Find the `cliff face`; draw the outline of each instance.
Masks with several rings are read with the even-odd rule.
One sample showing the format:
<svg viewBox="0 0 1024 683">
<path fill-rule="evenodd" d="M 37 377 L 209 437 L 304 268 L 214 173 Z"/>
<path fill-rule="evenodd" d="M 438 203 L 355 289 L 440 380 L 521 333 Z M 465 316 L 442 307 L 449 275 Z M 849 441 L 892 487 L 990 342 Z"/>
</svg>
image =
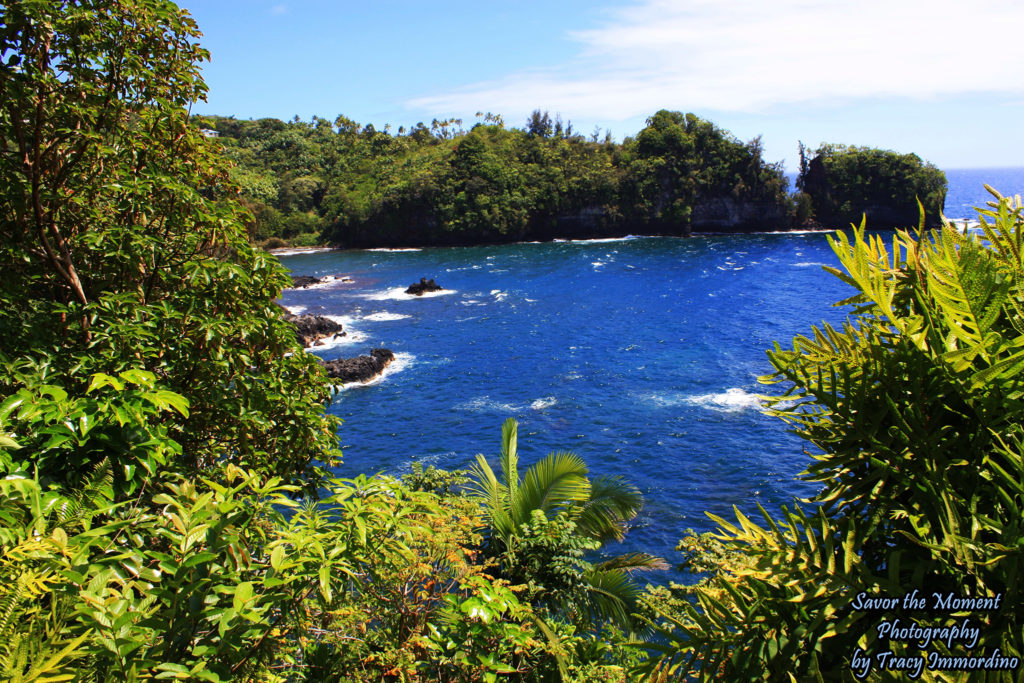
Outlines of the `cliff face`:
<svg viewBox="0 0 1024 683">
<path fill-rule="evenodd" d="M 776 202 L 768 201 L 740 200 L 730 197 L 717 197 L 698 201 L 692 208 L 691 219 L 691 231 L 696 232 L 746 232 L 776 230 L 783 230 L 790 227 L 790 219 L 784 206 Z"/>
<path fill-rule="evenodd" d="M 793 226 L 785 204 L 768 200 L 737 199 L 731 196 L 700 199 L 690 209 L 689 222 L 666 219 L 640 220 L 622 215 L 615 205 L 590 205 L 573 212 L 563 212 L 555 216 L 540 217 L 530 222 L 524 229 L 510 233 L 486 232 L 481 230 L 456 232 L 440 228 L 436 219 L 426 220 L 418 226 L 381 226 L 376 229 L 355 229 L 348 232 L 340 246 L 354 248 L 409 246 L 468 246 L 477 244 L 619 237 L 627 235 L 682 236 L 705 232 L 739 233 L 784 230 Z"/>
</svg>

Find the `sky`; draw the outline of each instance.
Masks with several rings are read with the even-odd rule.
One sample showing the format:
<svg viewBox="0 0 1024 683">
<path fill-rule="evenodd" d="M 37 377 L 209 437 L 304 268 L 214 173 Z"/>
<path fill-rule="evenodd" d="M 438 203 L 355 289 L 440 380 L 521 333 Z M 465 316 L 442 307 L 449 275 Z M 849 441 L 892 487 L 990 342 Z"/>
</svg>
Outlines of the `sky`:
<svg viewBox="0 0 1024 683">
<path fill-rule="evenodd" d="M 245 118 L 346 117 L 379 129 L 457 117 L 471 128 L 479 111 L 500 114 L 509 126 L 522 127 L 533 109 L 547 110 L 585 134 L 611 132 L 616 141 L 635 134 L 659 108 L 695 113 L 745 141 L 761 135 L 766 159 L 796 171 L 799 140 L 812 149 L 823 143 L 862 145 L 916 154 L 944 169 L 1024 166 L 1024 12 L 1021 0 L 570 0 L 432 3 L 416 0 L 178 0 L 197 19 L 212 60 L 202 67 L 210 93 L 192 111 Z"/>
</svg>

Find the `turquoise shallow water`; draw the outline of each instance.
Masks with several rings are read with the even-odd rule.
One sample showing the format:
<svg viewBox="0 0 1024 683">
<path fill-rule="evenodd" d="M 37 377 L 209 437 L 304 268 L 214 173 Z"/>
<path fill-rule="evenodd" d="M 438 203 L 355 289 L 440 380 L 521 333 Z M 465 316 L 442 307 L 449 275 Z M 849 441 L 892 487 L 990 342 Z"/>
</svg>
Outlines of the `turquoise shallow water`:
<svg viewBox="0 0 1024 683">
<path fill-rule="evenodd" d="M 771 370 L 764 352 L 775 340 L 784 344 L 822 321 L 841 322 L 846 312 L 830 306 L 851 292 L 821 266 L 837 264 L 823 233 L 651 238 L 415 250 L 330 252 L 286 256 L 281 260 L 297 274 L 351 276 L 352 282 L 336 281 L 314 289 L 285 291 L 282 303 L 298 311 L 338 316 L 350 333 L 343 343 L 314 350 L 327 359 L 365 354 L 376 345 L 396 351 L 398 359 L 377 383 L 343 389 L 329 409 L 345 421 L 340 433 L 345 458 L 339 476 L 378 472 L 406 473 L 414 460 L 447 468 L 468 467 L 477 452 L 497 455 L 502 420 L 512 415 L 520 421 L 520 454 L 528 464 L 551 450 L 568 449 L 580 454 L 595 473 L 623 475 L 645 492 L 646 507 L 619 550 L 646 550 L 677 560 L 673 549 L 684 528 L 712 529 L 705 511 L 729 517 L 734 505 L 749 513 L 760 503 L 770 510 L 815 490 L 795 478 L 808 461 L 805 446 L 780 420 L 764 415 L 755 395 L 771 390 L 756 379 Z M 401 292 L 420 277 L 434 277 L 448 292 L 420 299 Z M 950 189 L 954 201 L 981 204 L 986 196 L 971 171 L 968 181 L 976 190 Z"/>
</svg>

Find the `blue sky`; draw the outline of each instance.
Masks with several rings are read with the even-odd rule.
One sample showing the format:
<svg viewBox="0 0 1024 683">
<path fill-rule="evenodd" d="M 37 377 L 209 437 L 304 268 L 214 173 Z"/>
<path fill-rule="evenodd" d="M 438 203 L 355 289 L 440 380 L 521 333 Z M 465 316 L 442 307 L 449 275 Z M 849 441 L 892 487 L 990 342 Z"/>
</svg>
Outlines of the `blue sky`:
<svg viewBox="0 0 1024 683">
<path fill-rule="evenodd" d="M 690 0 L 462 2 L 433 3 L 402 0 L 179 0 L 196 17 L 213 60 L 203 67 L 210 97 L 193 111 L 246 118 L 347 117 L 379 128 L 454 117 L 470 128 L 478 111 L 500 113 L 509 125 L 521 126 L 532 109 L 549 110 L 588 135 L 598 126 L 619 140 L 642 129 L 646 118 L 660 108 L 695 112 L 746 141 L 761 134 L 766 158 L 796 168 L 798 139 L 812 148 L 823 142 L 865 145 L 915 153 L 945 169 L 1024 166 L 1024 42 L 1018 34 L 1024 23 L 1024 4 L 1017 0 Z"/>
</svg>

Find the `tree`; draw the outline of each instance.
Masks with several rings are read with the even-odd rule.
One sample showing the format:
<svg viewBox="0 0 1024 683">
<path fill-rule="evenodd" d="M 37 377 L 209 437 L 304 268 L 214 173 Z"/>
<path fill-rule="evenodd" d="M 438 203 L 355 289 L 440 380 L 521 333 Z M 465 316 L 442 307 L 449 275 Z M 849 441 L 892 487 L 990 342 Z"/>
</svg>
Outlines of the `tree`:
<svg viewBox="0 0 1024 683">
<path fill-rule="evenodd" d="M 550 453 L 519 476 L 516 421 L 510 417 L 503 425 L 499 480 L 483 455 L 478 455 L 471 495 L 482 504 L 488 528 L 487 553 L 498 559 L 502 577 L 531 586 L 531 599 L 578 622 L 599 624 L 604 619 L 629 627 L 639 587 L 629 576 L 635 570 L 664 568 L 663 560 L 641 553 L 612 558 L 593 565 L 584 560 L 584 552 L 598 549 L 606 542 L 623 538 L 627 522 L 638 514 L 642 506 L 641 492 L 618 477 L 601 476 L 591 481 L 584 461 L 571 452 Z"/>
<path fill-rule="evenodd" d="M 554 131 L 552 119 L 547 111 L 542 112 L 538 109 L 533 111 L 527 121 L 526 131 L 532 136 L 543 138 L 547 138 L 551 136 Z"/>
<path fill-rule="evenodd" d="M 693 590 L 697 601 L 667 612 L 661 670 L 697 673 L 703 679 L 846 680 L 857 655 L 874 661 L 872 679 L 883 678 L 872 655 L 891 650 L 898 656 L 983 657 L 999 652 L 1013 658 L 1024 652 L 1024 600 L 1019 579 L 1024 528 L 1024 428 L 1024 338 L 1022 334 L 1024 207 L 1000 196 L 980 213 L 981 234 L 963 234 L 947 223 L 934 233 L 898 231 L 890 247 L 861 228 L 830 240 L 843 269 L 828 269 L 854 289 L 855 319 L 838 330 L 828 325 L 795 339 L 792 349 L 775 348 L 768 354 L 776 372 L 764 381 L 789 385 L 785 393 L 773 400 L 774 411 L 815 447 L 816 452 L 803 477 L 822 486 L 811 510 L 784 511 L 779 519 L 763 511 L 763 525 L 738 513 L 734 524 L 719 518 L 718 551 L 724 550 L 716 574 Z M 968 646 L 934 641 L 920 648 L 896 637 L 888 638 L 877 627 L 885 619 L 937 629 L 963 623 L 965 618 L 980 629 L 978 642 Z M 900 598 L 916 590 L 935 608 L 935 594 L 998 601 L 998 608 L 975 610 L 915 609 Z M 1015 681 L 1019 672 L 998 664 L 976 680 Z M 866 598 L 893 597 L 895 601 L 878 609 L 857 609 L 862 592 Z M 930 658 L 924 679 L 948 680 Z"/>
<path fill-rule="evenodd" d="M 0 224 L 3 230 L 0 250 L 0 332 L 5 342 L 0 364 L 0 394 L 52 384 L 72 398 L 83 397 L 97 372 L 113 376 L 130 369 L 152 373 L 160 389 L 180 394 L 191 408 L 188 414 L 166 414 L 170 437 L 182 447 L 174 466 L 199 469 L 227 460 L 299 481 L 311 473 L 314 462 L 336 459 L 335 422 L 323 416 L 327 390 L 314 361 L 297 351 L 294 336 L 272 302 L 288 279 L 277 262 L 248 246 L 239 206 L 228 198 L 233 190 L 216 144 L 208 142 L 189 121 L 187 107 L 206 92 L 198 66 L 208 55 L 196 42 L 199 33 L 191 17 L 168 0 L 6 2 L 0 34 Z M 74 434 L 80 457 L 53 460 L 53 468 L 39 473 L 47 480 L 71 482 L 84 475 L 110 451 L 83 428 Z M 114 455 L 116 481 L 130 489 L 139 476 L 129 449 Z M 25 449 L 47 449 L 45 437 L 25 431 Z M 134 443 L 128 426 L 121 427 L 126 444 Z"/>
</svg>

